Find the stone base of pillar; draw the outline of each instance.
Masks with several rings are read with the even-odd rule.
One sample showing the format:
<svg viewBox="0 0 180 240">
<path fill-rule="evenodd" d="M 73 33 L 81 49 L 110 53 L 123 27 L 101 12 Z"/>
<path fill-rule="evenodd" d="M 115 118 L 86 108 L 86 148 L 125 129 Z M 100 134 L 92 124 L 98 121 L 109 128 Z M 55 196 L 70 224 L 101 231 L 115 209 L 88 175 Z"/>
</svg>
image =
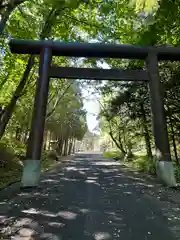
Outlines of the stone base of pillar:
<svg viewBox="0 0 180 240">
<path fill-rule="evenodd" d="M 173 165 L 171 161 L 157 161 L 156 165 L 156 169 L 157 177 L 167 185 L 167 186 L 172 187 L 177 186 L 177 185 L 174 173 L 174 169 Z"/>
<path fill-rule="evenodd" d="M 39 183 L 40 176 L 41 162 L 40 160 L 31 160 L 29 159 L 24 161 L 24 167 L 22 176 L 21 183 L 22 188 L 35 187 L 37 187 Z"/>
</svg>

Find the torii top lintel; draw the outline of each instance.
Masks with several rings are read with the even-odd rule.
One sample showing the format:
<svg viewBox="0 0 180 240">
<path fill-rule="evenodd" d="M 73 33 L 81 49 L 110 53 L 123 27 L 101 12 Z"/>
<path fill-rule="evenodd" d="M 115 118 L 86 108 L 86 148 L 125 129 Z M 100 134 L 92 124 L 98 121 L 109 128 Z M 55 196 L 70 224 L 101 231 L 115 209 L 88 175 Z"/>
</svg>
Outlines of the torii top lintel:
<svg viewBox="0 0 180 240">
<path fill-rule="evenodd" d="M 180 47 L 167 47 L 163 46 L 157 47 L 146 46 L 128 45 L 113 44 L 95 43 L 86 43 L 66 42 L 47 40 L 31 40 L 15 39 L 11 39 L 9 43 L 10 49 L 12 53 L 23 54 L 40 54 L 42 48 L 46 47 L 51 49 L 54 56 L 84 57 L 97 58 L 113 58 L 136 59 L 146 59 L 146 58 L 150 52 L 154 52 L 157 56 L 158 60 L 162 60 L 179 61 L 180 59 Z"/>
</svg>

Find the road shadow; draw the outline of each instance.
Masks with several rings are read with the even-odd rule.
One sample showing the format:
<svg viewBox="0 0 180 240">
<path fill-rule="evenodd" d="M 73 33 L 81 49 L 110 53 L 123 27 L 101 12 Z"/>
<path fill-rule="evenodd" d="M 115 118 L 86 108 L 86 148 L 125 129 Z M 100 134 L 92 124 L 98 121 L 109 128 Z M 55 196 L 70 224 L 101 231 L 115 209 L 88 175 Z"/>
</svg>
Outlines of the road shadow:
<svg viewBox="0 0 180 240">
<path fill-rule="evenodd" d="M 129 171 L 127 168 L 122 166 L 117 162 L 110 160 L 104 160 L 100 155 L 77 155 L 74 161 L 68 161 L 66 165 L 60 170 L 55 169 L 42 177 L 39 188 L 33 190 L 21 191 L 16 197 L 9 201 L 0 203 L 0 218 L 2 233 L 5 239 L 42 239 L 47 240 L 51 239 L 56 240 L 91 240 L 127 239 L 125 240 L 136 239 L 141 240 L 150 239 L 157 240 L 161 239 L 166 240 L 176 239 L 172 232 L 168 221 L 168 217 L 163 214 L 161 205 L 157 195 L 151 195 L 148 191 L 154 191 L 158 186 L 154 183 L 142 178 L 138 173 Z"/>
</svg>

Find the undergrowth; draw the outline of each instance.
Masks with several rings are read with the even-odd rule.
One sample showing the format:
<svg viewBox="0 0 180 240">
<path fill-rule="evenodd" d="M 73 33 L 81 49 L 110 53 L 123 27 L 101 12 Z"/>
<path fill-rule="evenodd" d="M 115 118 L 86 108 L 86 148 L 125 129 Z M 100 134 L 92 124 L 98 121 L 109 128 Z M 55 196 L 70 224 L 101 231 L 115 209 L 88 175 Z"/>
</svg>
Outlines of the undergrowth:
<svg viewBox="0 0 180 240">
<path fill-rule="evenodd" d="M 23 164 L 23 162 L 19 159 L 18 155 L 21 153 L 22 155 L 24 152 L 24 147 L 20 142 L 16 141 L 11 142 L 6 139 L 4 139 L 0 141 L 0 189 L 5 187 L 10 184 L 10 183 L 15 182 L 20 180 Z"/>
<path fill-rule="evenodd" d="M 127 166 L 136 170 L 140 172 L 144 172 L 149 174 L 154 175 L 156 174 L 156 161 L 155 156 L 153 159 L 149 159 L 146 155 L 139 154 L 135 154 L 131 159 L 127 159 L 129 160 L 127 161 L 122 162 Z M 118 151 L 108 151 L 110 152 L 105 152 L 104 155 L 105 158 L 115 158 L 123 155 Z M 176 165 L 178 164 L 174 161 L 173 160 L 174 165 L 174 169 L 176 181 L 179 183 L 180 183 L 180 165 Z"/>
<path fill-rule="evenodd" d="M 148 173 L 154 175 L 155 175 L 156 172 L 155 169 L 156 162 L 154 158 L 152 159 L 147 159 L 149 158 L 145 155 L 133 155 L 132 158 L 128 158 L 128 159 L 124 157 L 124 164 L 139 171 Z M 122 160 L 123 160 L 123 156 L 121 152 L 119 151 L 108 151 L 110 152 L 105 152 L 104 155 L 105 158 L 118 158 Z"/>
<path fill-rule="evenodd" d="M 140 156 L 136 155 L 130 160 L 132 161 L 126 162 L 125 163 L 125 164 L 132 167 L 141 172 L 145 172 L 149 174 L 154 175 L 156 174 L 156 162 L 155 158 L 149 159 L 146 155 Z"/>
<path fill-rule="evenodd" d="M 177 183 L 180 183 L 180 166 L 176 164 L 174 164 L 175 174 L 176 179 Z"/>
<path fill-rule="evenodd" d="M 26 146 L 20 142 L 19 141 L 15 141 L 13 140 L 12 142 L 7 139 L 4 139 L 0 141 L 0 189 L 1 189 L 7 186 L 12 183 L 19 181 L 21 178 L 23 167 L 23 158 L 25 155 L 26 150 Z M 41 171 L 43 172 L 49 169 L 56 163 L 56 159 L 52 153 L 46 152 L 47 153 L 43 153 L 42 158 L 41 167 Z"/>
<path fill-rule="evenodd" d="M 103 154 L 104 158 L 115 158 L 117 157 L 121 158 L 122 154 L 120 151 L 108 151 Z"/>
<path fill-rule="evenodd" d="M 155 157 L 152 159 L 147 159 L 149 158 L 145 155 L 141 156 L 134 156 L 134 157 L 131 162 L 127 163 L 127 165 L 137 169 L 139 171 L 145 172 L 152 175 L 156 175 L 156 161 L 157 161 Z M 178 184 L 180 181 L 180 165 L 176 165 L 178 164 L 173 160 L 174 168 L 175 177 Z"/>
</svg>

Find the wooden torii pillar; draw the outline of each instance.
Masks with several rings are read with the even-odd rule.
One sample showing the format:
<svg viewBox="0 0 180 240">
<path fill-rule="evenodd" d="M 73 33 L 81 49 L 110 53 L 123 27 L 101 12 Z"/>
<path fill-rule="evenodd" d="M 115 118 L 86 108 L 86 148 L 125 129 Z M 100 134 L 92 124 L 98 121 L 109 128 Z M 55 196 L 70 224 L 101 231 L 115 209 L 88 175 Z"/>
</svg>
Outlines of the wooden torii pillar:
<svg viewBox="0 0 180 240">
<path fill-rule="evenodd" d="M 166 120 L 164 106 L 162 92 L 162 88 L 159 75 L 158 66 L 158 58 L 156 53 L 152 51 L 151 50 L 148 54 L 146 61 L 147 65 L 147 69 L 149 76 L 150 82 L 149 80 L 149 85 L 151 100 L 152 121 L 153 129 L 153 136 L 154 134 L 156 156 L 158 160 L 158 162 L 156 162 L 156 170 L 157 176 L 161 179 L 169 186 L 175 186 L 176 184 L 173 165 L 170 152 L 170 146 L 169 142 L 168 135 Z"/>
<path fill-rule="evenodd" d="M 12 53 L 27 54 L 40 54 L 40 60 L 39 77 L 37 81 L 32 123 L 29 141 L 27 151 L 27 156 L 24 167 L 22 179 L 22 187 L 34 187 L 38 185 L 40 174 L 41 150 L 42 152 L 43 135 L 46 112 L 47 102 L 49 87 L 49 77 L 91 79 L 125 80 L 129 81 L 134 80 L 141 80 L 150 81 L 151 105 L 152 111 L 153 131 L 158 158 L 157 165 L 157 174 L 167 185 L 172 186 L 176 185 L 171 157 L 164 111 L 163 99 L 161 95 L 161 85 L 158 70 L 158 60 L 180 60 L 180 48 L 162 47 L 144 47 L 128 45 L 101 44 L 75 43 L 67 43 L 56 41 L 37 41 L 12 39 L 9 44 Z M 147 71 L 133 71 L 113 69 L 108 69 L 104 70 L 100 69 L 84 69 L 62 68 L 51 67 L 51 56 L 87 57 L 100 58 L 114 58 L 137 59 L 142 59 L 147 61 Z"/>
<path fill-rule="evenodd" d="M 40 162 L 41 156 L 42 148 L 44 132 L 44 128 L 46 115 L 47 104 L 48 100 L 49 86 L 49 70 L 51 62 L 52 57 L 52 53 L 50 48 L 41 48 L 40 56 L 39 71 L 39 78 L 37 79 L 33 113 L 31 125 L 30 135 L 29 136 L 25 163 L 24 161 L 24 166 L 22 178 L 21 183 L 22 181 L 22 187 L 28 187 L 37 186 L 39 182 L 41 165 L 41 160 Z"/>
</svg>

